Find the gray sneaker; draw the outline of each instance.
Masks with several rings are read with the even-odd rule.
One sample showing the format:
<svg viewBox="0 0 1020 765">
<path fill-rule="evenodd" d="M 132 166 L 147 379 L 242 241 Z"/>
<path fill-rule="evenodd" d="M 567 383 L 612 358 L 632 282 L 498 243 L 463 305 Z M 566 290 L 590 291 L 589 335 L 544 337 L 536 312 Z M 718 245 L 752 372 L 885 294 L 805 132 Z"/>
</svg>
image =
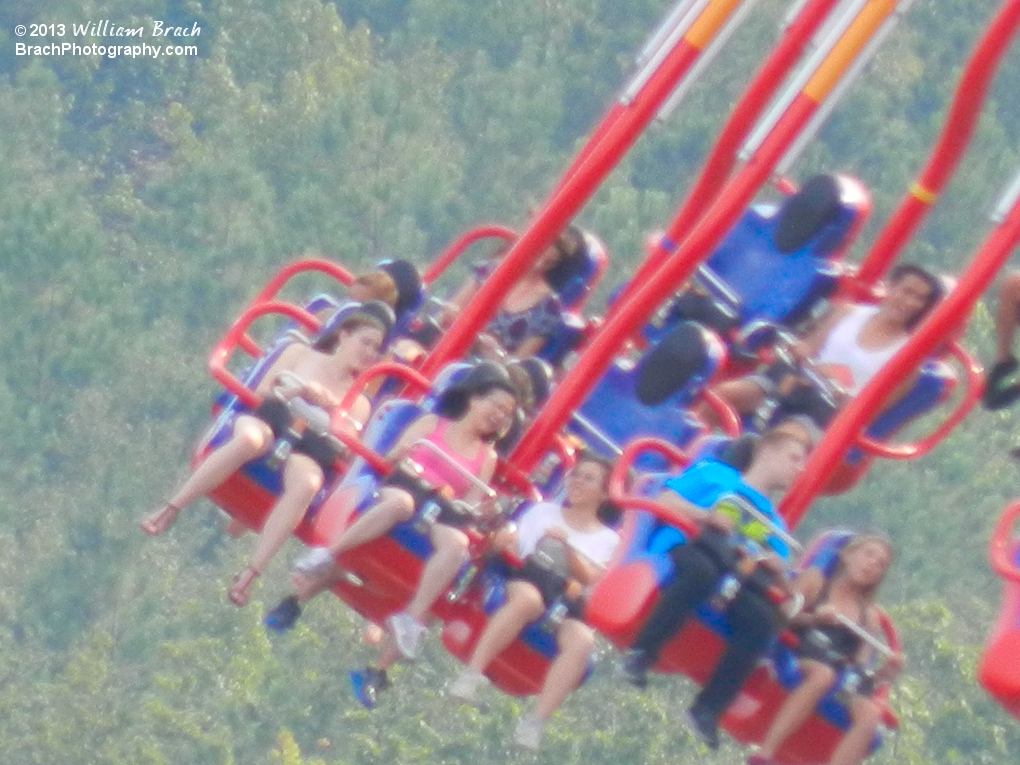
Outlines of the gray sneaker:
<svg viewBox="0 0 1020 765">
<path fill-rule="evenodd" d="M 522 716 L 517 725 L 514 736 L 514 740 L 517 745 L 533 752 L 539 752 L 545 721 L 533 713 Z"/>
<path fill-rule="evenodd" d="M 335 561 L 329 549 L 325 547 L 312 547 L 299 557 L 293 565 L 294 570 L 311 579 L 325 573 L 335 566 Z"/>
<path fill-rule="evenodd" d="M 419 654 L 422 638 L 428 628 L 406 613 L 397 613 L 388 618 L 387 622 L 399 652 L 407 661 L 415 661 Z"/>
<path fill-rule="evenodd" d="M 478 694 L 488 681 L 484 674 L 473 668 L 465 668 L 451 683 L 447 691 L 447 695 L 463 703 L 472 704 L 476 703 Z"/>
</svg>

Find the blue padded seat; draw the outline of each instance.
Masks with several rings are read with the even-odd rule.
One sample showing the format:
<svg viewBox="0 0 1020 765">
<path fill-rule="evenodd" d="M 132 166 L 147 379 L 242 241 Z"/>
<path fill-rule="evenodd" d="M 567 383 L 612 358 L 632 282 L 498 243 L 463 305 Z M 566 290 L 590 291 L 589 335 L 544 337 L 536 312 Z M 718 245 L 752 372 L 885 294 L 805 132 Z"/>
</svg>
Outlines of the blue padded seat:
<svg viewBox="0 0 1020 765">
<path fill-rule="evenodd" d="M 754 320 L 767 320 L 792 326 L 808 317 L 814 308 L 834 291 L 841 271 L 831 260 L 867 210 L 867 200 L 857 183 L 841 177 L 817 176 L 807 182 L 801 190 L 778 206 L 756 206 L 745 212 L 693 278 L 694 283 L 731 316 L 728 326 L 716 328 L 722 330 L 738 328 Z M 647 339 L 654 340 L 686 317 L 682 311 L 670 311 L 660 326 L 646 328 Z"/>
<path fill-rule="evenodd" d="M 705 385 L 719 365 L 723 350 L 717 338 L 702 326 L 685 321 L 649 350 L 635 366 L 624 360 L 615 362 L 597 384 L 571 421 L 570 429 L 598 453 L 609 457 L 616 456 L 624 444 L 638 436 L 654 436 L 679 446 L 687 444 L 701 429 L 700 423 L 686 410 L 697 390 Z M 649 455 L 640 458 L 635 466 L 646 470 L 661 469 L 663 464 L 660 458 Z"/>
</svg>

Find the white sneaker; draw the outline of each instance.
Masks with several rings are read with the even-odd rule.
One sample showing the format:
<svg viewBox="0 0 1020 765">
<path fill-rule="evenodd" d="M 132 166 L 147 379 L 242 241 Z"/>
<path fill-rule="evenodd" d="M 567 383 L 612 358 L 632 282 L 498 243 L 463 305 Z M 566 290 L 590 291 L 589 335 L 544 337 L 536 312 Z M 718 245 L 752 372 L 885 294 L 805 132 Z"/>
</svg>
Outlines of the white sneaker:
<svg viewBox="0 0 1020 765">
<path fill-rule="evenodd" d="M 427 627 L 405 613 L 398 613 L 391 616 L 387 621 L 399 652 L 407 661 L 415 661 L 418 656 L 422 639 Z"/>
<path fill-rule="evenodd" d="M 538 751 L 540 747 L 545 721 L 533 713 L 529 713 L 521 717 L 516 728 L 514 738 L 516 745 L 534 752 Z"/>
<path fill-rule="evenodd" d="M 323 574 L 336 564 L 331 551 L 326 547 L 313 547 L 308 550 L 296 560 L 293 566 L 294 570 L 310 578 Z"/>
<path fill-rule="evenodd" d="M 477 700 L 478 694 L 488 681 L 483 673 L 473 668 L 466 668 L 455 678 L 448 688 L 447 695 L 456 700 L 469 704 L 474 704 Z"/>
</svg>

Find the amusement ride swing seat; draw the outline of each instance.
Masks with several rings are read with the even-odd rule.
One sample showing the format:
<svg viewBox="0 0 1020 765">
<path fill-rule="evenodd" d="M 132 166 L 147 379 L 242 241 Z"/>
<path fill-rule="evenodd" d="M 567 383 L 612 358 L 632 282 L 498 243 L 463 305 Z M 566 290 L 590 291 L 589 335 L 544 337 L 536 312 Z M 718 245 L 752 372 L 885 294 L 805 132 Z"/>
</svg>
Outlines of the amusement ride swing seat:
<svg viewBox="0 0 1020 765">
<path fill-rule="evenodd" d="M 690 287 L 662 310 L 659 319 L 643 331 L 652 346 L 636 363 L 619 358 L 594 388 L 572 420 L 571 429 L 600 454 L 618 454 L 622 444 L 637 436 L 655 436 L 682 446 L 704 431 L 701 422 L 685 411 L 725 366 L 736 334 L 754 322 L 765 321 L 793 324 L 802 320 L 836 288 L 840 272 L 833 259 L 857 231 L 870 210 L 870 199 L 860 183 L 845 177 L 816 176 L 777 209 L 764 211 L 755 207 L 747 211 L 717 249 L 699 269 Z"/>
<path fill-rule="evenodd" d="M 433 494 L 409 521 L 398 524 L 385 535 L 340 555 L 337 562 L 344 577 L 331 589 L 347 604 L 370 621 L 380 623 L 388 616 L 402 609 L 417 587 L 424 563 L 433 552 L 428 532 L 445 499 L 442 487 L 428 487 Z M 470 365 L 458 363 L 450 366 L 420 401 L 397 399 L 385 402 L 371 417 L 360 443 L 349 445 L 359 458 L 343 479 L 322 502 L 310 523 L 310 544 L 325 547 L 363 511 L 368 508 L 382 477 L 399 468 L 382 456 L 395 444 L 406 427 L 419 417 L 431 411 L 443 389 L 461 377 L 470 369 Z M 446 620 L 464 609 L 460 591 L 474 581 L 478 565 L 468 562 L 453 586 L 453 598 L 440 598 L 432 608 L 433 616 Z M 487 549 L 489 528 L 498 518 L 484 519 L 463 529 L 469 538 L 472 561 Z M 500 483 L 504 494 L 515 491 L 517 486 L 510 478 Z M 389 376 L 397 365 L 379 365 L 380 374 Z M 485 486 L 487 497 L 495 500 L 500 494 Z M 366 383 L 372 374 L 370 369 L 362 378 Z M 410 380 L 417 376 L 412 370 L 406 370 Z"/>
<path fill-rule="evenodd" d="M 627 510 L 616 561 L 596 586 L 588 601 L 585 619 L 621 651 L 631 646 L 639 630 L 653 610 L 660 589 L 673 576 L 673 563 L 667 552 L 676 543 L 683 543 L 697 535 L 696 528 L 678 523 L 685 520 L 648 498 L 623 492 L 624 479 L 637 455 L 644 449 L 653 449 L 681 466 L 689 460 L 686 455 L 655 439 L 637 439 L 628 446 L 613 472 L 611 500 Z M 697 609 L 677 635 L 664 648 L 655 669 L 661 672 L 685 674 L 700 685 L 707 680 L 725 647 L 730 630 L 716 600 L 729 600 L 733 595 L 724 588 Z M 783 672 L 778 674 L 764 663 L 757 668 L 721 721 L 721 726 L 743 744 L 760 741 L 785 697 L 797 680 L 786 656 Z M 848 726 L 848 712 L 835 693 L 827 697 L 809 721 L 783 744 L 776 761 L 791 765 L 820 765 L 826 762 L 836 742 Z M 834 564 L 833 549 L 847 540 L 836 536 L 827 546 L 819 544 L 807 557 L 808 562 L 827 556 L 826 567 Z M 888 644 L 895 650 L 899 642 L 890 622 L 882 620 Z M 641 492 L 655 493 L 661 482 L 654 479 L 642 487 Z M 887 712 L 883 720 L 887 727 L 895 727 L 895 717 Z"/>
<path fill-rule="evenodd" d="M 545 609 L 542 615 L 526 626 L 514 640 L 488 664 L 484 673 L 496 688 L 510 695 L 520 696 L 536 694 L 541 689 L 550 665 L 558 654 L 557 629 L 567 615 L 566 607 L 559 600 Z M 465 607 L 443 625 L 442 640 L 448 652 L 463 663 L 467 663 L 490 618 L 506 601 L 506 587 L 509 577 L 524 564 L 514 554 L 505 553 L 483 565 L 475 584 L 466 594 Z M 519 518 L 533 503 L 525 502 L 516 508 L 511 518 Z M 582 682 L 589 676 L 594 666 L 590 660 L 588 670 Z"/>
<path fill-rule="evenodd" d="M 582 230 L 583 246 L 575 253 L 552 268 L 545 278 L 560 301 L 562 308 L 556 329 L 535 355 L 555 366 L 559 366 L 571 351 L 575 350 L 589 332 L 589 323 L 582 314 L 581 310 L 604 276 L 608 263 L 608 254 L 604 243 L 592 233 Z M 410 335 L 427 347 L 431 347 L 445 331 L 430 307 L 444 308 L 448 303 L 434 295 L 429 298 L 414 324 Z M 493 227 L 483 227 L 464 236 L 437 260 L 442 269 L 430 269 L 428 277 L 430 281 L 438 276 L 466 248 L 466 244 L 487 236 L 498 236 L 512 242 L 514 237 L 512 230 Z"/>
<path fill-rule="evenodd" d="M 800 682 L 801 675 L 795 654 L 790 646 L 796 639 L 787 633 L 778 642 L 767 665 L 759 667 L 748 680 L 742 693 L 724 716 L 723 725 L 734 738 L 743 743 L 757 742 L 763 738 L 786 697 Z M 784 765 L 809 765 L 828 762 L 831 753 L 850 726 L 850 718 L 846 698 L 862 677 L 856 667 L 846 667 L 839 672 L 835 685 L 818 704 L 812 716 L 782 744 L 773 759 Z M 853 531 L 833 530 L 820 535 L 808 545 L 798 562 L 798 571 L 816 566 L 827 578 L 834 575 L 840 550 L 854 537 Z M 872 741 L 871 752 L 880 746 L 887 732 L 898 727 L 898 720 L 887 704 L 889 688 L 883 685 L 872 695 L 882 706 L 882 721 Z M 894 626 L 886 614 L 879 609 L 879 617 L 885 646 L 891 651 L 899 651 L 899 638 Z"/>
<path fill-rule="evenodd" d="M 989 558 L 993 570 L 1003 581 L 1002 594 L 998 618 L 987 639 L 978 664 L 977 679 L 989 694 L 1011 715 L 1020 720 L 1020 542 L 1010 536 L 1020 512 L 1020 502 L 1013 502 L 1004 511 L 993 532 L 989 547 Z"/>
<path fill-rule="evenodd" d="M 289 344 L 304 341 L 292 330 L 283 331 L 262 354 L 247 333 L 253 321 L 268 315 L 280 314 L 313 328 L 318 324 L 310 314 L 294 306 L 268 300 L 253 303 L 235 322 L 211 354 L 210 367 L 214 376 L 226 386 L 226 394 L 219 398 L 216 417 L 201 439 L 192 460 L 193 467 L 207 457 L 209 453 L 231 437 L 235 417 L 254 410 L 259 402 L 253 392 L 271 365 Z M 292 441 L 301 434 L 293 430 L 288 436 L 277 440 L 273 450 L 266 456 L 246 463 L 223 483 L 208 493 L 208 498 L 232 517 L 249 528 L 259 530 L 282 491 L 282 463 Z M 245 372 L 243 382 L 226 369 L 227 360 L 236 348 L 242 348 L 257 358 Z M 312 514 L 345 469 L 346 463 L 341 457 L 335 464 L 336 474 L 331 481 L 327 481 L 308 508 Z M 350 303 L 342 307 L 335 320 L 340 321 L 360 310 L 360 304 Z M 294 532 L 297 537 L 307 542 L 310 531 L 306 517 Z M 298 428 L 316 428 L 315 423 L 295 412 Z"/>
</svg>

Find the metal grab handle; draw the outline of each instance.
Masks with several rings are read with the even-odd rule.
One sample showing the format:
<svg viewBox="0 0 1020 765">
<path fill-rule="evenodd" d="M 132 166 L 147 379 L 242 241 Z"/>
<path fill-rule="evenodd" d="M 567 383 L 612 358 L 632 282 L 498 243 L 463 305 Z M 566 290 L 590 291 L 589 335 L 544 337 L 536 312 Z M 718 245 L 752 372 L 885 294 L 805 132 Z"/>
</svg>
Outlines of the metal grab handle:
<svg viewBox="0 0 1020 765">
<path fill-rule="evenodd" d="M 783 361 L 797 368 L 817 390 L 821 392 L 834 406 L 838 406 L 840 400 L 848 396 L 848 391 L 841 385 L 822 371 L 811 358 L 796 359 L 792 353 L 792 347 L 799 342 L 797 337 L 784 329 L 777 329 L 776 339 L 779 343 L 775 349 Z"/>
<path fill-rule="evenodd" d="M 610 475 L 608 492 L 610 501 L 622 510 L 645 511 L 662 521 L 678 528 L 692 538 L 698 535 L 700 529 L 691 519 L 678 513 L 651 499 L 630 495 L 627 490 L 627 480 L 633 461 L 641 452 L 652 451 L 668 458 L 675 464 L 683 466 L 689 464 L 691 460 L 687 454 L 673 445 L 656 438 L 644 437 L 630 441 L 623 450 Z"/>
<path fill-rule="evenodd" d="M 837 623 L 848 629 L 881 654 L 887 659 L 893 658 L 896 654 L 889 646 L 871 633 L 852 620 L 842 614 L 836 614 Z"/>
<path fill-rule="evenodd" d="M 397 362 L 388 361 L 376 364 L 364 371 L 354 380 L 339 404 L 338 408 L 342 416 L 349 417 L 349 411 L 370 382 L 379 377 L 396 377 L 419 392 L 427 391 L 432 385 L 431 381 L 415 369 L 406 365 Z"/>
<path fill-rule="evenodd" d="M 773 520 L 763 513 L 747 498 L 738 494 L 729 494 L 719 498 L 712 509 L 725 502 L 731 502 L 737 505 L 740 511 L 750 516 L 769 530 L 771 534 L 781 539 L 784 543 L 798 554 L 803 553 L 803 547 L 799 541 L 778 525 Z"/>
</svg>

